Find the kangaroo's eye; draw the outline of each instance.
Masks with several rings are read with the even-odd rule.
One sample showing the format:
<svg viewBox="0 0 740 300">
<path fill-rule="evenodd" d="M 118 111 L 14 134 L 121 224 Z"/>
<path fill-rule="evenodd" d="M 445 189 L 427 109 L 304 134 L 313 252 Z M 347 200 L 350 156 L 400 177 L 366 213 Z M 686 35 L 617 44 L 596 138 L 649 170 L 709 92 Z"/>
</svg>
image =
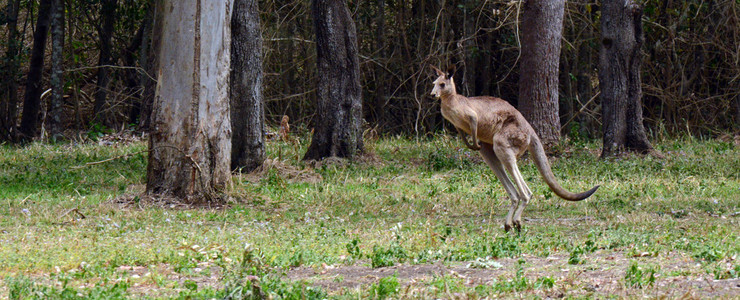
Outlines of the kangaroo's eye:
<svg viewBox="0 0 740 300">
<path fill-rule="evenodd" d="M 440 88 L 444 89 L 445 88 L 445 84 L 444 83 L 440 83 Z"/>
</svg>

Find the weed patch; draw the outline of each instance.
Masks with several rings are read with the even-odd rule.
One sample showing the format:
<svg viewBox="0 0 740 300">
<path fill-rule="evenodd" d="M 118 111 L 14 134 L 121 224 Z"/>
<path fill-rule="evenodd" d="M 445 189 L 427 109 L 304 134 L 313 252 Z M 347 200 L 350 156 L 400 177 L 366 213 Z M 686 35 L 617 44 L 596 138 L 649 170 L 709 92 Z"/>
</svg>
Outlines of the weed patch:
<svg viewBox="0 0 740 300">
<path fill-rule="evenodd" d="M 656 280 L 656 276 L 657 270 L 653 267 L 644 267 L 633 261 L 630 265 L 625 274 L 624 278 L 626 286 L 637 288 L 643 288 L 654 285 Z"/>
<path fill-rule="evenodd" d="M 405 250 L 394 240 L 387 248 L 377 245 L 373 247 L 373 251 L 370 257 L 373 268 L 392 266 L 397 263 L 401 263 L 405 262 L 408 256 Z"/>
</svg>

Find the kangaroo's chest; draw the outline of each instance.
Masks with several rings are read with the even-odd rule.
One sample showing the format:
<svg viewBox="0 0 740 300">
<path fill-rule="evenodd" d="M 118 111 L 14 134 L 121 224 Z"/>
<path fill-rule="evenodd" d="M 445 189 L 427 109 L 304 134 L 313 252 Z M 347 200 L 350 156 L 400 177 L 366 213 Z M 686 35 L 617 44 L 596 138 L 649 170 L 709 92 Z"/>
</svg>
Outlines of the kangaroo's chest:
<svg viewBox="0 0 740 300">
<path fill-rule="evenodd" d="M 446 105 L 442 105 L 441 112 L 444 118 L 450 122 L 456 127 L 464 131 L 469 134 L 471 133 L 471 125 L 469 119 L 469 117 L 466 112 L 461 109 L 457 107 Z"/>
</svg>

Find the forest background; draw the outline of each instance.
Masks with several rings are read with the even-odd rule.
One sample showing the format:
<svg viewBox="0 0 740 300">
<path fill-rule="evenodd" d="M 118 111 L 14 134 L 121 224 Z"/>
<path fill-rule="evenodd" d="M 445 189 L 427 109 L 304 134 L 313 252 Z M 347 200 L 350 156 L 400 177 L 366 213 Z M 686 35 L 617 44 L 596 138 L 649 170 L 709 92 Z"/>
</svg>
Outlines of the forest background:
<svg viewBox="0 0 740 300">
<path fill-rule="evenodd" d="M 521 3 L 516 1 L 467 1 L 378 0 L 374 1 L 348 1 L 358 36 L 365 130 L 379 134 L 403 134 L 422 135 L 443 129 L 446 125 L 439 111 L 438 101 L 428 96 L 432 74 L 427 65 L 457 65 L 458 91 L 464 95 L 495 95 L 517 105 L 520 51 L 519 44 Z M 649 134 L 656 136 L 684 132 L 693 135 L 719 136 L 737 129 L 740 121 L 740 4 L 737 0 L 719 1 L 645 1 L 643 20 L 645 38 L 642 69 L 644 122 Z M 151 4 L 149 0 L 94 1 L 65 0 L 64 43 L 62 55 L 64 133 L 69 137 L 80 131 L 96 133 L 125 127 L 146 130 L 153 91 L 151 67 Z M 259 0 L 263 42 L 264 106 L 268 124 L 277 124 L 284 114 L 290 117 L 292 125 L 309 130 L 315 115 L 316 83 L 320 78 L 315 70 L 316 50 L 312 25 L 310 1 L 285 1 Z M 560 114 L 563 133 L 574 138 L 595 138 L 601 135 L 598 65 L 600 9 L 595 1 L 568 1 L 566 5 L 560 64 Z M 13 34 L 7 25 L 0 32 L 0 50 L 3 54 L 0 76 L 2 112 L 1 139 L 10 139 L 20 120 L 30 62 L 34 34 L 39 8 L 38 1 L 9 0 L 0 11 L 0 25 L 16 21 L 18 32 Z M 48 122 L 51 55 L 47 50 L 42 79 L 42 106 L 39 111 L 42 138 L 48 137 L 44 129 Z M 14 2 L 18 6 L 16 19 L 12 18 Z"/>
</svg>

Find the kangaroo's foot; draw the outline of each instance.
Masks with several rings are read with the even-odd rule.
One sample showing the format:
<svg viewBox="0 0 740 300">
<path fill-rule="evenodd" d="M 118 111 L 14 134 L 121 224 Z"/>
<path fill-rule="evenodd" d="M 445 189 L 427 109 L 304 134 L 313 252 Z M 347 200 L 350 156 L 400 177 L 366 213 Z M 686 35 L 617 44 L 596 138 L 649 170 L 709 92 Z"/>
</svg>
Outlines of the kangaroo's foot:
<svg viewBox="0 0 740 300">
<path fill-rule="evenodd" d="M 522 225 L 520 220 L 516 220 L 516 218 L 513 222 L 513 226 L 514 226 L 517 232 L 521 232 Z"/>
</svg>

